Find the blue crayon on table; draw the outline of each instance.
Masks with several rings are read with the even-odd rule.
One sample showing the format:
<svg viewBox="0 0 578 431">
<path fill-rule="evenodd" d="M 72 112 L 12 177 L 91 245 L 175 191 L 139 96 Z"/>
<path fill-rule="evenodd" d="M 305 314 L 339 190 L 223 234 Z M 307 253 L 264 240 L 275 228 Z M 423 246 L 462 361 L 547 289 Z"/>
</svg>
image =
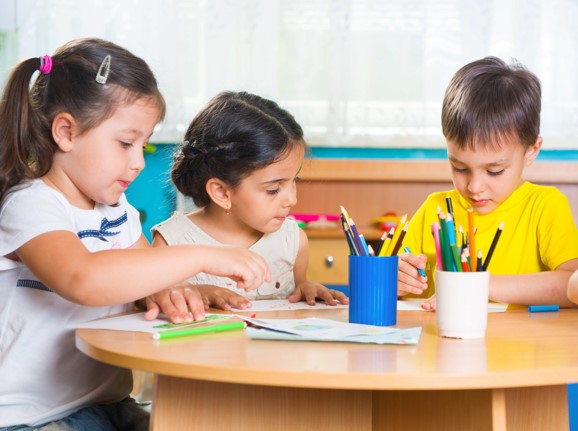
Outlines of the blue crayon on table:
<svg viewBox="0 0 578 431">
<path fill-rule="evenodd" d="M 532 313 L 537 312 L 556 312 L 560 309 L 559 305 L 554 304 L 552 305 L 532 305 L 528 307 L 528 311 Z"/>
<path fill-rule="evenodd" d="M 424 270 L 420 268 L 416 268 L 418 272 L 422 277 L 426 277 L 426 274 Z M 404 246 L 403 250 L 407 253 L 413 254 L 408 246 Z"/>
</svg>

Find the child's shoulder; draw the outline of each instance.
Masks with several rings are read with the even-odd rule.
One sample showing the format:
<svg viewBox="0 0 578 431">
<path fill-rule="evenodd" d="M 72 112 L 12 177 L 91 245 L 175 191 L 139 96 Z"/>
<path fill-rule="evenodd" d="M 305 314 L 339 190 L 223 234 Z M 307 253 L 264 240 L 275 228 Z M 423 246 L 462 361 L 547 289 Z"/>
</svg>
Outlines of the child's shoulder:
<svg viewBox="0 0 578 431">
<path fill-rule="evenodd" d="M 174 211 L 172 215 L 167 219 L 153 226 L 151 229 L 152 232 L 161 230 L 166 229 L 178 229 L 184 226 L 190 226 L 194 223 L 187 217 L 187 215 L 180 211 Z"/>
<path fill-rule="evenodd" d="M 522 195 L 524 195 L 526 200 L 538 200 L 553 201 L 557 200 L 564 201 L 568 199 L 557 187 L 553 186 L 541 185 L 528 182 L 525 182 L 519 189 Z"/>
<path fill-rule="evenodd" d="M 12 188 L 6 197 L 2 205 L 3 210 L 10 207 L 12 208 L 16 207 L 25 209 L 29 207 L 33 208 L 37 211 L 47 205 L 58 205 L 69 206 L 68 201 L 59 192 L 48 186 L 40 179 L 34 179 L 20 184 Z"/>
</svg>

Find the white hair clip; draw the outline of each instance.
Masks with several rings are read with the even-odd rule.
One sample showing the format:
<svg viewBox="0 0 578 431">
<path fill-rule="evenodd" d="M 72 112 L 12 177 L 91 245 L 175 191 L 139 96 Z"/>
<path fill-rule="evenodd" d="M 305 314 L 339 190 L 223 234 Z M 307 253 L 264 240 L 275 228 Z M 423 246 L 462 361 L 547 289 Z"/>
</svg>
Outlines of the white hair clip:
<svg viewBox="0 0 578 431">
<path fill-rule="evenodd" d="M 106 82 L 110 71 L 111 57 L 110 55 L 106 55 L 101 64 L 99 68 L 95 79 L 97 83 L 102 84 L 104 85 Z"/>
</svg>

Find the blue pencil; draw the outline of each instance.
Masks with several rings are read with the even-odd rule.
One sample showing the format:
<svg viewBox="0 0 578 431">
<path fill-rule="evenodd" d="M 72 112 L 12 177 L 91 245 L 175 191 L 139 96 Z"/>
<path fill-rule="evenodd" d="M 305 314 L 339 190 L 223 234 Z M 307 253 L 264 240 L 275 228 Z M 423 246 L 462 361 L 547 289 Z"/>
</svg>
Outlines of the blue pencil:
<svg viewBox="0 0 578 431">
<path fill-rule="evenodd" d="M 359 235 L 358 231 L 354 222 L 352 218 L 349 218 L 349 224 L 351 231 L 353 235 L 354 241 L 358 249 L 359 255 L 362 256 L 367 256 L 365 249 Z"/>
</svg>

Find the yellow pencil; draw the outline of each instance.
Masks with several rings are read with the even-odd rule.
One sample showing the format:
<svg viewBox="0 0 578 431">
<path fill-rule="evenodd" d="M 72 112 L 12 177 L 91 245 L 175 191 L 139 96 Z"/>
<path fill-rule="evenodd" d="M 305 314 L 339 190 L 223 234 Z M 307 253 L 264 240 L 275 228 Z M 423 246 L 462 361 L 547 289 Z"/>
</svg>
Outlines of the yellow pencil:
<svg viewBox="0 0 578 431">
<path fill-rule="evenodd" d="M 384 255 L 387 256 L 391 256 L 394 248 L 405 224 L 407 218 L 407 214 L 405 214 L 400 220 L 396 227 L 393 237 L 390 242 L 386 250 Z"/>
<path fill-rule="evenodd" d="M 382 257 L 386 256 L 386 252 L 393 237 L 395 232 L 395 227 L 391 227 L 384 240 L 384 241 L 379 250 L 378 256 Z"/>
</svg>

